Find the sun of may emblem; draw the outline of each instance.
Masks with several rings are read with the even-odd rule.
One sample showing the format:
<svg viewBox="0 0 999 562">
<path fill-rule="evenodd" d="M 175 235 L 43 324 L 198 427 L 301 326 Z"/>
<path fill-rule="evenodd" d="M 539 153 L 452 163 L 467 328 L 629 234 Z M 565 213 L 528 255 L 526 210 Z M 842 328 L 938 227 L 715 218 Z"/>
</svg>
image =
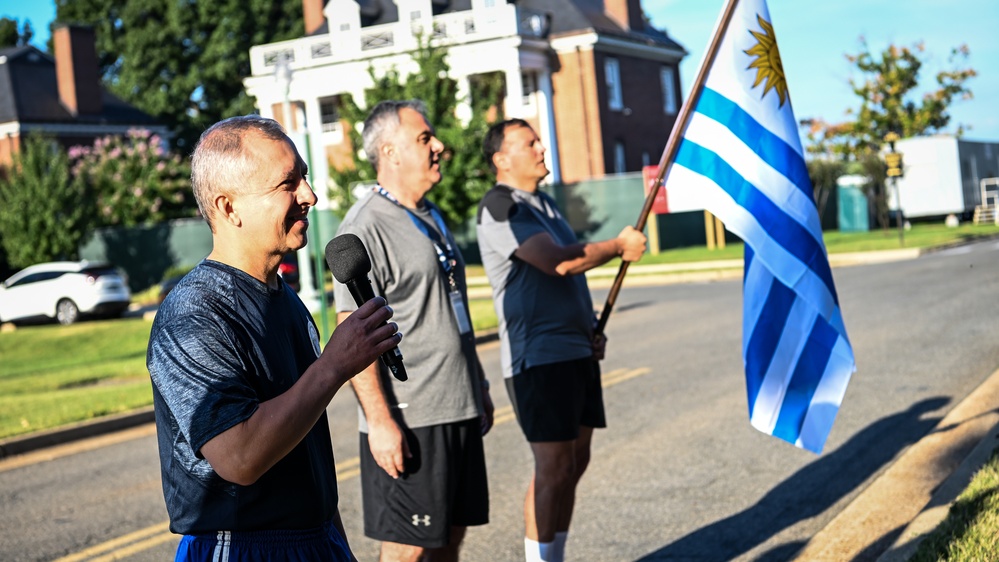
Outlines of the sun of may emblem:
<svg viewBox="0 0 999 562">
<path fill-rule="evenodd" d="M 779 107 L 783 106 L 788 96 L 787 85 L 773 29 L 770 23 L 757 14 L 757 19 L 763 32 L 749 31 L 758 42 L 744 53 L 757 58 L 746 69 L 756 68 L 756 75 L 753 87 L 757 87 L 766 79 L 766 84 L 761 99 L 771 90 L 775 90 L 780 99 Z"/>
</svg>

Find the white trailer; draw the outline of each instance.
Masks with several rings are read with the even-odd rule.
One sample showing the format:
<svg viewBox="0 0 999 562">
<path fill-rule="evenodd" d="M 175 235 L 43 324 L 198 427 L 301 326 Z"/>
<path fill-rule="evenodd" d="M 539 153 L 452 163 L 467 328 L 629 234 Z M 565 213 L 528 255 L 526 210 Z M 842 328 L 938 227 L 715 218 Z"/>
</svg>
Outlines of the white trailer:
<svg viewBox="0 0 999 562">
<path fill-rule="evenodd" d="M 897 192 L 889 179 L 889 208 L 896 211 L 899 207 L 896 192 L 901 200 L 902 213 L 907 217 L 916 218 L 942 217 L 953 214 L 965 220 L 971 220 L 977 206 L 982 204 L 981 179 L 999 177 L 999 142 L 966 141 L 947 134 L 903 139 L 895 143 L 895 150 L 903 155 L 903 177 L 899 179 Z"/>
</svg>

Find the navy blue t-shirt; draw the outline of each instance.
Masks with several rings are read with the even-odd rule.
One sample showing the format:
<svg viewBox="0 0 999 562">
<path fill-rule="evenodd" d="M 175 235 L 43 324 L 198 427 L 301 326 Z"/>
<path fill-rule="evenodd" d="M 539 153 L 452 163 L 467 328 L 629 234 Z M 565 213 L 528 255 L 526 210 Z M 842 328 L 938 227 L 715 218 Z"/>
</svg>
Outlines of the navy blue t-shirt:
<svg viewBox="0 0 999 562">
<path fill-rule="evenodd" d="M 320 345 L 315 323 L 297 295 L 284 283 L 276 290 L 240 270 L 206 259 L 182 279 L 161 305 L 152 326 L 146 362 L 152 381 L 164 496 L 173 532 L 180 534 L 275 529 L 302 529 L 320 526 L 334 516 L 338 503 L 333 454 L 327 418 L 324 413 L 302 442 L 252 485 L 242 486 L 223 480 L 200 454 L 201 447 L 212 438 L 250 417 L 261 403 L 287 391 L 320 354 Z"/>
</svg>

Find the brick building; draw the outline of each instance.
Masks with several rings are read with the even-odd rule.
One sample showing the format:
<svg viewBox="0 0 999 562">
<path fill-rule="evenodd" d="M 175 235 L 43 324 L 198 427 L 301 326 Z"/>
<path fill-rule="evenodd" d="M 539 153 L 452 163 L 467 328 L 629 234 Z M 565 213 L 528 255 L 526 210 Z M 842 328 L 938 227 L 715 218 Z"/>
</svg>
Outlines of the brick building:
<svg viewBox="0 0 999 562">
<path fill-rule="evenodd" d="M 165 136 L 167 129 L 158 125 L 152 117 L 104 90 L 101 84 L 92 28 L 62 25 L 53 31 L 54 57 L 32 46 L 0 49 L 0 165 L 10 164 L 13 154 L 19 151 L 22 137 L 34 131 L 53 137 L 64 146 L 91 144 L 98 137 L 123 134 L 133 128 L 143 128 Z"/>
<path fill-rule="evenodd" d="M 466 94 L 478 74 L 500 73 L 505 81 L 504 115 L 523 118 L 533 124 L 549 150 L 547 156 L 553 182 L 572 182 L 618 172 L 639 171 L 643 165 L 657 163 L 681 104 L 678 64 L 687 52 L 664 32 L 651 27 L 642 16 L 640 0 L 327 0 L 303 0 L 306 37 L 251 48 L 252 75 L 244 81 L 248 93 L 256 98 L 261 112 L 299 130 L 299 123 L 309 125 L 312 177 L 320 197 L 324 197 L 329 164 L 350 156 L 337 110 L 337 96 L 348 93 L 362 103 L 365 89 L 372 86 L 368 68 L 373 65 L 378 76 L 394 66 L 403 76 L 416 68 L 409 54 L 417 45 L 414 30 L 430 30 L 435 41 L 447 47 L 452 79 L 457 80 L 460 94 Z M 282 80 L 277 71 L 286 61 L 293 73 Z M 455 147 L 460 150 L 480 147 Z"/>
</svg>

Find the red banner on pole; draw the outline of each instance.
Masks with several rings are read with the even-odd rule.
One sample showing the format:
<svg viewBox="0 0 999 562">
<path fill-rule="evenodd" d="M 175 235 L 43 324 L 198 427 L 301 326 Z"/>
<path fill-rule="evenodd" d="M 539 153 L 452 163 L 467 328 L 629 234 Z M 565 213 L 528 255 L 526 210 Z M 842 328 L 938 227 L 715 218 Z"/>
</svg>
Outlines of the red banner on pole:
<svg viewBox="0 0 999 562">
<path fill-rule="evenodd" d="M 651 211 L 656 214 L 669 214 L 668 203 L 663 181 L 658 182 L 658 191 L 655 196 L 654 202 L 652 206 Z M 658 166 L 643 166 L 642 171 L 643 179 L 644 193 L 647 197 L 655 182 L 658 171 Z"/>
</svg>

